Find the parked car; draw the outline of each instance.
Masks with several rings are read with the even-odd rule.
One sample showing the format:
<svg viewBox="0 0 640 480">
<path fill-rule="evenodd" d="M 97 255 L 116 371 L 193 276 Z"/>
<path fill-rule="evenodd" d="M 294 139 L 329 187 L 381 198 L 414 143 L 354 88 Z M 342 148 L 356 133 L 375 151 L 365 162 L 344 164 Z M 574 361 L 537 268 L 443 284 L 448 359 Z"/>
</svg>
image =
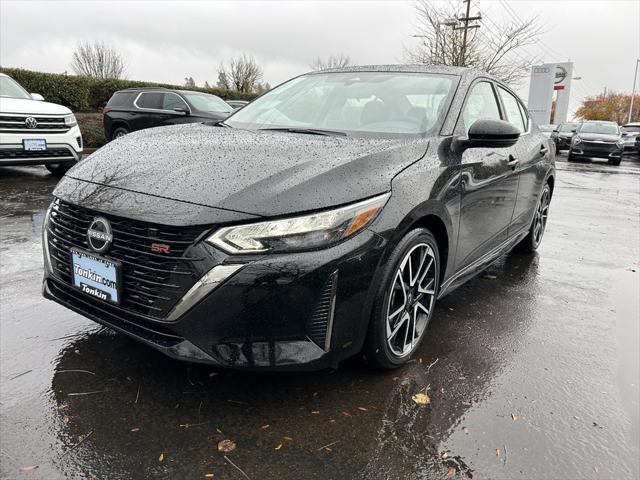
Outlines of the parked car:
<svg viewBox="0 0 640 480">
<path fill-rule="evenodd" d="M 573 161 L 580 157 L 606 158 L 611 165 L 619 165 L 621 161 L 623 145 L 620 129 L 617 123 L 605 121 L 585 121 L 580 125 L 572 139 L 570 149 L 568 155 L 568 161 Z"/>
<path fill-rule="evenodd" d="M 636 141 L 640 133 L 640 123 L 628 123 L 621 127 L 623 146 L 623 152 L 632 152 L 636 151 Z"/>
<path fill-rule="evenodd" d="M 8 75 L 0 73 L 0 166 L 17 165 L 44 165 L 53 175 L 61 175 L 81 158 L 83 148 L 82 136 L 75 117 L 69 109 L 61 105 L 45 102 L 43 97 L 36 93 L 29 93 Z"/>
<path fill-rule="evenodd" d="M 571 143 L 571 139 L 576 131 L 580 124 L 576 122 L 570 122 L 561 124 L 552 132 L 551 137 L 555 144 L 557 153 L 563 150 L 569 150 Z"/>
<path fill-rule="evenodd" d="M 249 103 L 248 101 L 238 100 L 226 100 L 227 103 L 235 110 L 243 107 Z"/>
<path fill-rule="evenodd" d="M 552 124 L 547 124 L 543 125 L 539 125 L 538 127 L 542 134 L 548 138 L 551 138 L 552 134 L 557 128 L 559 126 Z"/>
<path fill-rule="evenodd" d="M 192 91 L 175 90 L 152 88 L 134 88 L 115 92 L 103 110 L 105 137 L 111 140 L 135 131 L 148 128 L 168 125 L 223 120 L 233 111 L 232 107 L 220 98 L 214 95 Z"/>
<path fill-rule="evenodd" d="M 640 154 L 640 135 L 638 135 L 637 137 L 636 135 L 635 146 L 636 152 L 639 156 Z"/>
<path fill-rule="evenodd" d="M 554 159 L 548 139 L 538 130 L 519 97 L 503 83 L 482 72 L 463 68 L 397 65 L 347 68 L 301 75 L 273 89 L 220 123 L 181 125 L 137 132 L 93 153 L 59 183 L 46 216 L 44 232 L 44 296 L 176 358 L 236 368 L 259 369 L 314 369 L 337 365 L 339 361 L 364 350 L 367 362 L 386 369 L 406 364 L 424 338 L 437 301 L 516 246 L 527 253 L 537 249 L 544 235 L 555 178 Z"/>
</svg>

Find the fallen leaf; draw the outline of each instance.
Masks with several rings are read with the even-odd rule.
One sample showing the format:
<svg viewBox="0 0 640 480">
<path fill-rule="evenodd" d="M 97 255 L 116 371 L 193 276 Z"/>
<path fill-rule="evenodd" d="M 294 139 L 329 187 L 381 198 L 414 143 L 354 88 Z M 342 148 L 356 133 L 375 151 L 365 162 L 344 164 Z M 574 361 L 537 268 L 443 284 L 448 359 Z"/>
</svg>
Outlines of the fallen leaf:
<svg viewBox="0 0 640 480">
<path fill-rule="evenodd" d="M 214 476 L 214 474 L 212 473 L 207 473 L 209 474 L 205 474 L 205 478 L 213 478 Z"/>
<path fill-rule="evenodd" d="M 293 441 L 293 438 L 288 436 L 284 436 L 283 439 L 289 441 Z"/>
<path fill-rule="evenodd" d="M 320 414 L 320 411 L 316 410 L 312 411 L 311 412 L 311 413 L 316 415 Z"/>
<path fill-rule="evenodd" d="M 366 412 L 368 412 L 368 409 L 365 407 L 356 407 L 360 410 Z"/>
<path fill-rule="evenodd" d="M 441 458 L 444 459 L 448 458 L 448 451 L 447 453 L 446 451 L 442 453 Z"/>
<path fill-rule="evenodd" d="M 456 473 L 456 469 L 452 467 L 449 467 L 447 473 L 447 477 L 453 477 Z"/>
<path fill-rule="evenodd" d="M 345 411 L 342 411 L 341 414 L 346 417 L 351 417 L 353 416 L 349 413 Z"/>
<path fill-rule="evenodd" d="M 281 442 L 276 448 L 275 446 L 275 450 L 280 450 L 283 446 L 283 445 Z"/>
<path fill-rule="evenodd" d="M 40 467 L 37 465 L 31 465 L 33 466 L 28 466 L 19 468 L 18 470 L 24 472 L 30 472 Z"/>
<path fill-rule="evenodd" d="M 270 428 L 269 427 L 270 425 L 268 424 L 264 424 L 266 425 L 263 425 L 259 428 L 264 429 Z"/>
<path fill-rule="evenodd" d="M 161 453 L 158 460 L 161 462 L 164 460 L 164 453 Z"/>
<path fill-rule="evenodd" d="M 425 393 L 419 393 L 412 396 L 412 400 L 416 403 L 420 405 L 424 405 L 429 404 L 431 400 L 429 396 Z"/>
<path fill-rule="evenodd" d="M 132 427 L 131 432 L 137 432 L 141 429 L 137 427 L 133 428 Z"/>
<path fill-rule="evenodd" d="M 214 429 L 216 430 L 216 432 L 222 435 L 224 433 L 218 428 Z"/>
<path fill-rule="evenodd" d="M 218 375 L 218 372 L 212 372 L 210 373 L 209 373 L 208 377 L 211 378 L 212 378 Z"/>
<path fill-rule="evenodd" d="M 468 427 L 464 426 L 466 427 L 462 427 L 464 428 L 462 429 L 465 434 L 469 434 L 469 430 Z"/>
<path fill-rule="evenodd" d="M 516 421 L 518 418 L 518 416 L 514 415 L 516 414 L 511 413 L 511 417 L 513 421 Z"/>
<path fill-rule="evenodd" d="M 228 439 L 224 439 L 226 440 L 221 440 L 218 444 L 218 449 L 220 452 L 227 453 L 233 451 L 236 447 L 236 443 Z"/>
</svg>

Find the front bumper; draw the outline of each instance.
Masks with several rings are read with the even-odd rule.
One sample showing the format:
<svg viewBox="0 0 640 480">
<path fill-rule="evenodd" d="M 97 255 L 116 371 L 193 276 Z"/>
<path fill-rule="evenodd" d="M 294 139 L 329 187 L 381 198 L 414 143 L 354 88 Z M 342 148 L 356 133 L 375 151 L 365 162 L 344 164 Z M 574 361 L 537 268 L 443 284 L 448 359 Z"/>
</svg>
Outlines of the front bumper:
<svg viewBox="0 0 640 480">
<path fill-rule="evenodd" d="M 88 296 L 72 287 L 47 265 L 43 287 L 43 295 L 93 320 L 123 333 L 174 358 L 230 368 L 280 370 L 313 370 L 336 366 L 338 362 L 360 351 L 366 334 L 370 309 L 372 279 L 380 261 L 385 242 L 379 235 L 366 230 L 342 244 L 320 251 L 255 257 L 229 257 L 202 241 L 194 246 L 204 263 L 200 268 L 206 270 L 234 262 L 247 263 L 175 320 L 152 318 Z"/>
<path fill-rule="evenodd" d="M 77 125 L 63 133 L 44 133 L 40 132 L 0 133 L 0 166 L 7 165 L 27 165 L 48 164 L 79 161 L 83 150 L 82 135 Z M 46 141 L 47 149 L 43 151 L 31 152 L 24 151 L 23 144 L 24 139 L 42 139 Z"/>
<path fill-rule="evenodd" d="M 623 150 L 615 144 L 601 143 L 594 143 L 582 142 L 571 147 L 571 152 L 574 156 L 578 156 L 598 158 L 616 159 L 622 157 Z"/>
</svg>

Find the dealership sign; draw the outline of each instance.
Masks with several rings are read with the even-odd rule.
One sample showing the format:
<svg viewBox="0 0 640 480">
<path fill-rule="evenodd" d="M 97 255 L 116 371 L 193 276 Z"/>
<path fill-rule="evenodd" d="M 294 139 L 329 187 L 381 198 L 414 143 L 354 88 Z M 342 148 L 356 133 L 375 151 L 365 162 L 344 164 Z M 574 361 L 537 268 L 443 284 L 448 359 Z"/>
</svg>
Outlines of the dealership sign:
<svg viewBox="0 0 640 480">
<path fill-rule="evenodd" d="M 569 98 L 573 64 L 571 63 L 554 63 L 534 66 L 532 68 L 528 107 L 535 121 L 539 124 L 547 124 L 552 121 L 557 124 L 565 122 L 567 119 Z M 550 119 L 554 92 L 557 92 L 556 105 L 554 119 Z"/>
</svg>

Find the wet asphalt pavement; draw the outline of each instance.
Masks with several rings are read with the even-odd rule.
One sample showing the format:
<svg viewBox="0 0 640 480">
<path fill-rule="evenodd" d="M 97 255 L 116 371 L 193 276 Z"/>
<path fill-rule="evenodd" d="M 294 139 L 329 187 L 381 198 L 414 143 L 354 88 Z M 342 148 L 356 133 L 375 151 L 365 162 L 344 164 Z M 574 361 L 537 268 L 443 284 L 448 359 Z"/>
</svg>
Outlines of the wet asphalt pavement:
<svg viewBox="0 0 640 480">
<path fill-rule="evenodd" d="M 40 297 L 42 260 L 40 236 L 44 214 L 56 181 L 41 167 L 0 169 L 0 448 L 0 478 L 189 479 L 193 478 L 240 479 L 316 478 L 321 479 L 540 478 L 587 479 L 638 478 L 640 451 L 639 413 L 640 163 L 625 160 L 620 167 L 560 162 L 545 240 L 537 255 L 507 255 L 480 276 L 441 300 L 415 361 L 394 373 L 373 371 L 352 359 L 335 371 L 297 374 L 220 371 L 174 361 Z M 225 454 L 217 450 L 219 440 L 235 441 L 237 449 Z M 411 396 L 426 390 L 432 402 L 427 405 L 416 405 Z"/>
</svg>

